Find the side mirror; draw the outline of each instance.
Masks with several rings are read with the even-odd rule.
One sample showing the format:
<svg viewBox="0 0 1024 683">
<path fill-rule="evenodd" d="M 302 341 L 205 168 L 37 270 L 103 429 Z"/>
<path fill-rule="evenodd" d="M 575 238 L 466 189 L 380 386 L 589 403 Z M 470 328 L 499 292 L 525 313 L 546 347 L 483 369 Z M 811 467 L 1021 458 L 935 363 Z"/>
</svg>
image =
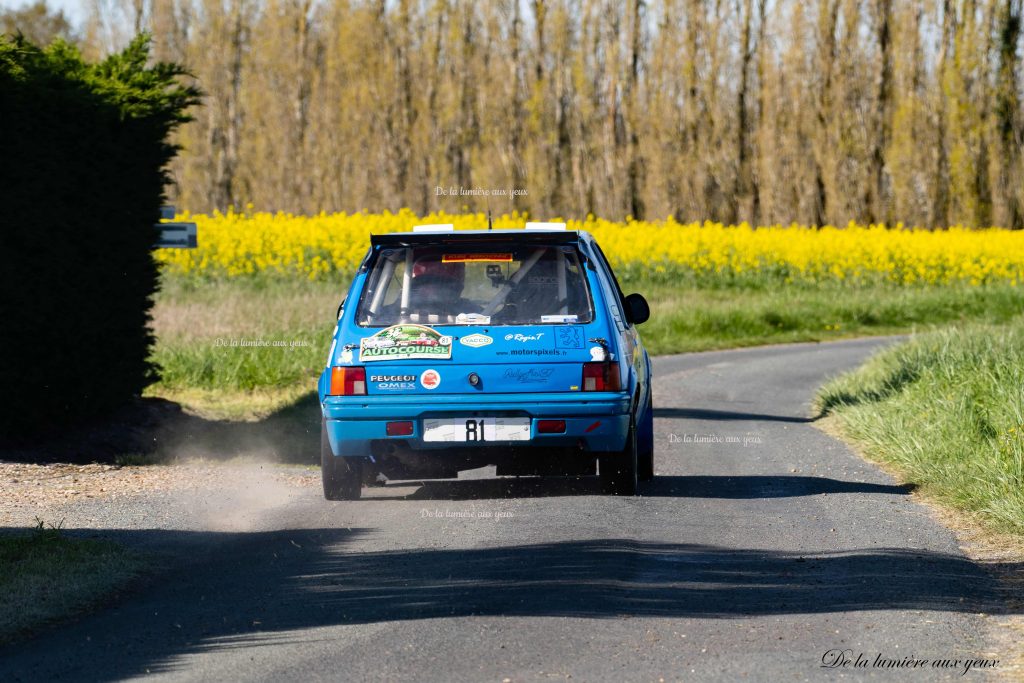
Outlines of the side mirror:
<svg viewBox="0 0 1024 683">
<path fill-rule="evenodd" d="M 336 319 L 340 319 L 342 315 L 344 306 L 347 299 L 343 299 L 343 300 L 339 305 L 337 309 L 337 312 Z"/>
<path fill-rule="evenodd" d="M 633 324 L 641 324 L 647 321 L 650 317 L 650 309 L 647 301 L 640 293 L 634 293 L 627 296 L 624 301 L 626 309 L 626 316 L 629 322 Z"/>
</svg>

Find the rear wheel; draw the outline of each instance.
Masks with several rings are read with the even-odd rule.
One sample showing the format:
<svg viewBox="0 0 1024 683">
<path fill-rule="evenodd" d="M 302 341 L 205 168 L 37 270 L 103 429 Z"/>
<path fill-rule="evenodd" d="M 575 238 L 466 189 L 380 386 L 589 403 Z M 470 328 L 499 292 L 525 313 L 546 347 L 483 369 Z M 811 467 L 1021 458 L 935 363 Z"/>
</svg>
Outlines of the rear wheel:
<svg viewBox="0 0 1024 683">
<path fill-rule="evenodd" d="M 634 416 L 631 419 L 624 449 L 620 452 L 607 454 L 599 456 L 599 475 L 603 490 L 606 494 L 631 496 L 637 494 L 638 489 L 637 446 L 637 433 Z"/>
<path fill-rule="evenodd" d="M 652 480 L 654 476 L 654 439 L 652 395 L 649 388 L 647 402 L 641 418 L 637 440 L 638 444 L 638 480 L 646 482 Z"/>
<path fill-rule="evenodd" d="M 356 500 L 360 498 L 362 481 L 362 459 L 357 457 L 338 457 L 333 454 L 327 434 L 325 423 L 322 423 L 321 438 L 321 467 L 324 497 L 328 500 L 336 501 L 341 500 Z"/>
</svg>

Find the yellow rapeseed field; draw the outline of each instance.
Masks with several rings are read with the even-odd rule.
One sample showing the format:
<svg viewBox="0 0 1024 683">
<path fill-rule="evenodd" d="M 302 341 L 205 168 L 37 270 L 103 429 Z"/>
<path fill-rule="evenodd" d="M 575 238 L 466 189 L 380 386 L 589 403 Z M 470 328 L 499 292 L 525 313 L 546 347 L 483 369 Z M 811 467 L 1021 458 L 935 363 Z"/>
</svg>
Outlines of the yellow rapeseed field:
<svg viewBox="0 0 1024 683">
<path fill-rule="evenodd" d="M 788 282 L 844 281 L 853 283 L 886 281 L 898 284 L 925 284 L 1011 282 L 1024 282 L 1024 233 L 995 228 L 975 230 L 958 227 L 935 231 L 852 224 L 842 227 L 827 226 L 817 230 L 801 225 L 758 227 L 712 223 L 679 223 L 674 220 L 613 222 L 589 216 L 586 220 L 570 220 L 567 227 L 592 232 L 615 267 L 666 277 L 678 273 L 713 279 L 764 278 Z M 209 216 L 181 214 L 177 220 L 192 220 L 198 224 L 198 250 L 162 249 L 155 255 L 167 274 L 218 277 L 274 275 L 320 279 L 352 273 L 367 250 L 369 234 L 404 231 L 419 223 L 453 223 L 457 229 L 486 228 L 486 217 L 482 214 L 451 215 L 442 212 L 419 218 L 410 209 L 394 213 L 345 213 L 298 216 L 287 214 L 219 212 Z M 494 229 L 522 227 L 527 217 L 515 214 L 494 217 Z"/>
</svg>

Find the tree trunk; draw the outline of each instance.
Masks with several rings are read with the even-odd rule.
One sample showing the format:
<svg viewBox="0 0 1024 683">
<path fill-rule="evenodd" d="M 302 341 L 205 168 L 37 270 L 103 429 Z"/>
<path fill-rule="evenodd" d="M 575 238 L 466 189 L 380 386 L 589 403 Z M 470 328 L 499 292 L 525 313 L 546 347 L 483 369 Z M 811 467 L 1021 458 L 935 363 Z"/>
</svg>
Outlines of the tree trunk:
<svg viewBox="0 0 1024 683">
<path fill-rule="evenodd" d="M 888 199 L 887 168 L 886 154 L 891 140 L 892 120 L 892 83 L 893 75 L 891 42 L 892 0 L 877 0 L 875 10 L 876 29 L 880 56 L 880 63 L 877 81 L 876 108 L 876 125 L 872 153 L 872 187 L 871 200 L 868 207 L 868 222 L 877 222 L 892 223 L 891 206 Z"/>
</svg>

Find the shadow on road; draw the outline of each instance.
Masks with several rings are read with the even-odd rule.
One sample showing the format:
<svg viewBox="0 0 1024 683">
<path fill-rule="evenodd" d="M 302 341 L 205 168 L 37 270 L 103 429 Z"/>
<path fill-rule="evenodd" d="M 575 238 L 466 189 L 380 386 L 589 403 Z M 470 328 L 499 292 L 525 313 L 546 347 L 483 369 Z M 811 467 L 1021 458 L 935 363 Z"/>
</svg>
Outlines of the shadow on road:
<svg viewBox="0 0 1024 683">
<path fill-rule="evenodd" d="M 714 421 L 760 421 L 798 423 L 810 423 L 816 421 L 821 416 L 811 417 L 789 416 L 707 409 L 689 408 L 662 408 L 654 407 L 654 418 L 692 419 Z"/>
<path fill-rule="evenodd" d="M 614 538 L 481 548 L 409 549 L 369 552 L 352 551 L 349 546 L 359 534 L 379 533 L 372 529 L 320 528 L 243 534 L 151 531 L 96 531 L 99 535 L 130 544 L 145 540 L 187 564 L 167 571 L 149 587 L 102 613 L 31 641 L 0 650 L 0 678 L 96 680 L 107 681 L 187 666 L 186 655 L 342 637 L 314 628 L 470 616 L 573 617 L 598 618 L 647 617 L 717 618 L 873 610 L 927 610 L 970 613 L 1006 613 L 992 581 L 979 567 L 961 556 L 898 547 L 804 554 L 690 544 L 652 543 Z M 198 546 L 217 549 L 202 560 L 192 559 Z"/>
<path fill-rule="evenodd" d="M 779 475 L 775 476 L 657 476 L 650 482 L 641 485 L 641 496 L 648 497 L 750 499 L 793 497 L 826 494 L 875 494 L 904 495 L 915 489 L 914 485 L 891 485 L 839 480 L 825 477 Z M 451 480 L 388 482 L 386 486 L 364 490 L 364 502 L 403 500 L 468 500 L 602 495 L 598 477 L 561 478 L 557 477 L 525 477 Z"/>
<path fill-rule="evenodd" d="M 915 484 L 901 485 L 891 485 L 840 480 L 824 477 L 782 475 L 778 476 L 753 475 L 745 476 L 657 476 L 642 493 L 646 496 L 737 499 L 753 499 L 807 496 L 823 494 L 875 494 L 906 495 L 916 488 Z"/>
<path fill-rule="evenodd" d="M 483 479 L 469 479 L 429 480 L 390 482 L 383 487 L 364 489 L 364 501 L 425 500 L 468 500 L 528 498 L 601 495 L 601 487 L 597 477 L 496 477 Z M 406 492 L 410 487 L 415 490 Z"/>
</svg>

